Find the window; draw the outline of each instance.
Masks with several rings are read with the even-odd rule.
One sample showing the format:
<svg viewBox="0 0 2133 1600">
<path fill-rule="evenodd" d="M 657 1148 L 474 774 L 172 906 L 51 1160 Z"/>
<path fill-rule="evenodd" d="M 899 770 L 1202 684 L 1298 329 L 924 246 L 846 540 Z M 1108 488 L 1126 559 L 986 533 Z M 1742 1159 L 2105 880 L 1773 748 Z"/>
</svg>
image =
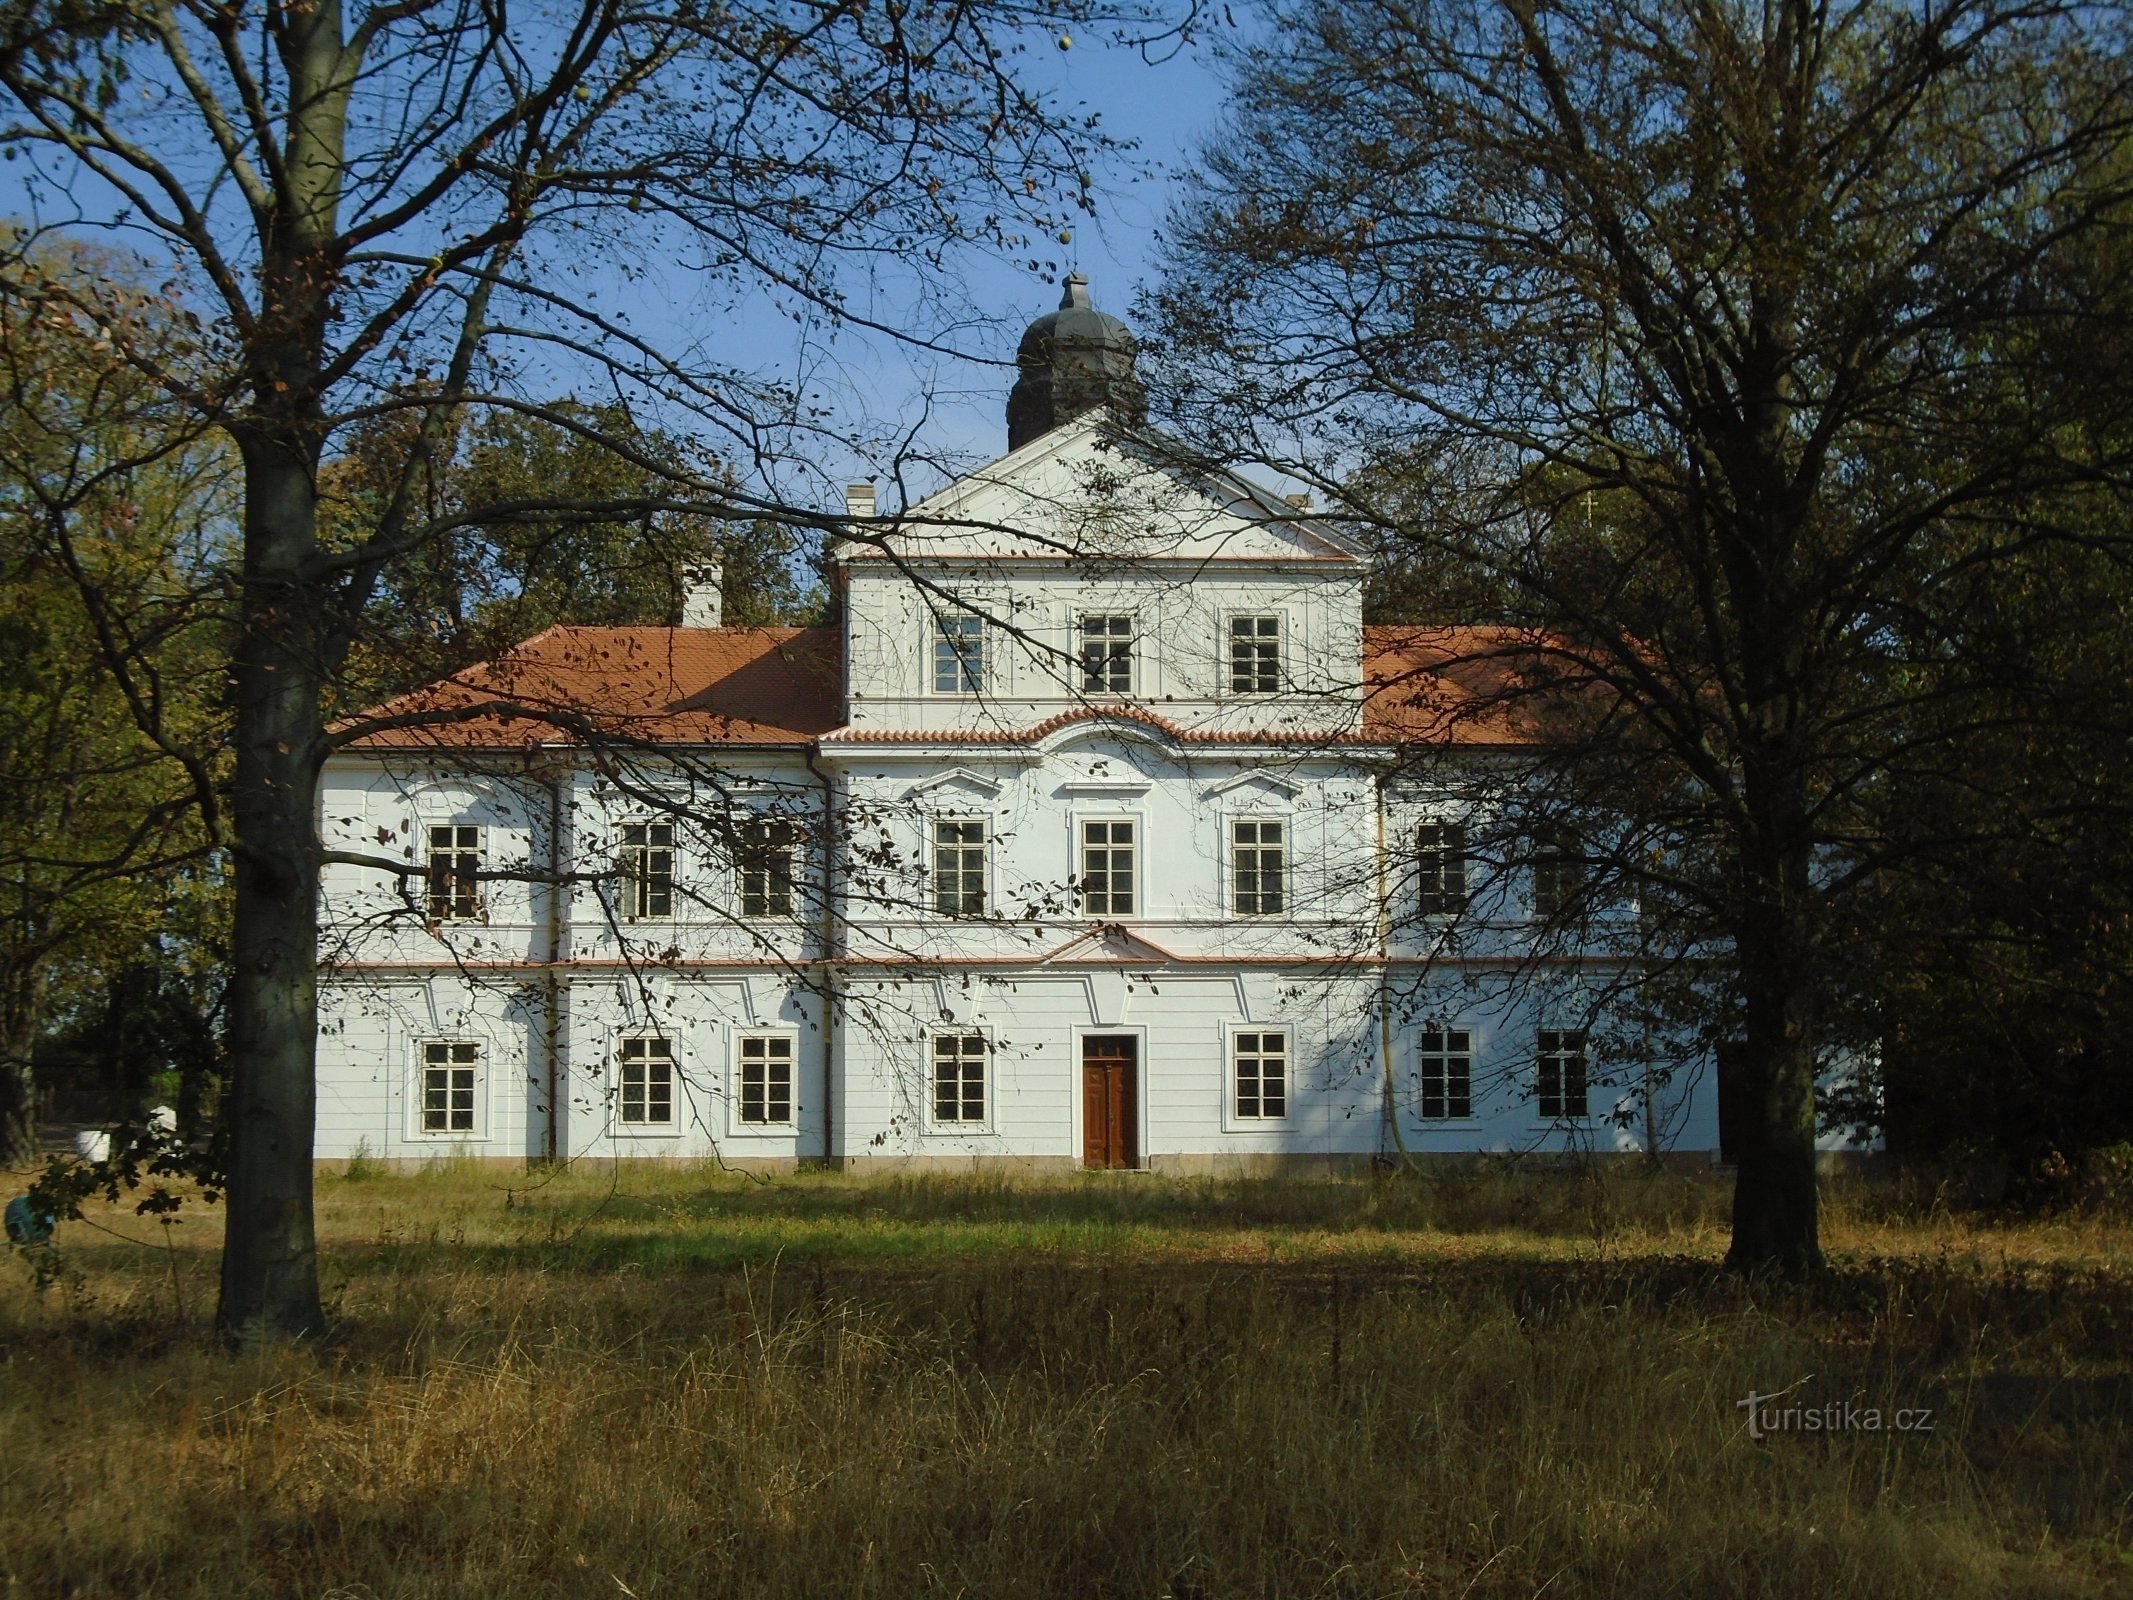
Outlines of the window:
<svg viewBox="0 0 2133 1600">
<path fill-rule="evenodd" d="M 1544 918 L 1576 912 L 1585 889 L 1585 860 L 1581 842 L 1575 832 L 1562 826 L 1537 830 L 1532 843 L 1533 909 L 1535 916 Z"/>
<path fill-rule="evenodd" d="M 933 685 L 935 693 L 946 695 L 976 695 L 982 690 L 984 645 L 983 618 L 959 614 L 955 616 L 936 616 L 933 649 Z"/>
<path fill-rule="evenodd" d="M 943 1034 L 933 1037 L 933 1119 L 936 1124 L 980 1124 L 985 1121 L 987 1040 L 980 1034 Z"/>
<path fill-rule="evenodd" d="M 985 880 L 987 825 L 982 819 L 937 819 L 934 825 L 934 896 L 936 912 L 947 917 L 980 915 L 987 909 Z"/>
<path fill-rule="evenodd" d="M 433 1040 L 422 1043 L 422 1072 L 419 1127 L 424 1134 L 476 1134 L 480 1067 L 480 1046 L 474 1042 Z"/>
<path fill-rule="evenodd" d="M 427 917 L 433 923 L 478 919 L 482 914 L 479 875 L 482 863 L 482 829 L 478 826 L 447 824 L 428 827 Z"/>
<path fill-rule="evenodd" d="M 620 1082 L 619 1121 L 626 1127 L 671 1127 L 675 1120 L 675 1076 L 671 1041 L 661 1037 L 641 1037 L 622 1040 L 620 1048 Z"/>
<path fill-rule="evenodd" d="M 1277 615 L 1265 614 L 1233 617 L 1230 622 L 1230 686 L 1233 693 L 1273 693 L 1279 689 L 1281 676 L 1281 618 Z"/>
<path fill-rule="evenodd" d="M 793 1116 L 792 1096 L 794 1040 L 788 1035 L 744 1035 L 739 1041 L 739 1121 L 746 1126 L 766 1126 L 790 1124 Z"/>
<path fill-rule="evenodd" d="M 1232 823 L 1232 863 L 1234 912 L 1238 916 L 1273 916 L 1285 912 L 1285 823 L 1277 821 L 1238 820 Z"/>
<path fill-rule="evenodd" d="M 794 848 L 797 831 L 791 822 L 779 819 L 751 819 L 737 825 L 740 912 L 743 917 L 782 917 L 794 914 Z"/>
<path fill-rule="evenodd" d="M 1463 1031 L 1437 1030 L 1422 1032 L 1419 1041 L 1419 1115 L 1430 1120 L 1463 1119 L 1472 1117 L 1470 1033 Z"/>
<path fill-rule="evenodd" d="M 675 827 L 672 823 L 652 822 L 625 825 L 622 830 L 622 913 L 631 920 L 664 919 L 673 916 Z"/>
<path fill-rule="evenodd" d="M 1082 687 L 1085 692 L 1127 694 L 1133 691 L 1133 654 L 1135 622 L 1133 617 L 1118 615 L 1083 615 L 1079 621 L 1079 657 L 1082 669 Z"/>
<path fill-rule="evenodd" d="M 1418 832 L 1419 912 L 1425 916 L 1455 914 L 1464 908 L 1466 896 L 1465 831 L 1463 825 L 1433 823 L 1422 825 Z"/>
<path fill-rule="evenodd" d="M 1120 916 L 1134 913 L 1135 867 L 1135 824 L 1131 821 L 1102 821 L 1081 823 L 1082 849 L 1080 894 L 1084 913 L 1091 916 Z"/>
<path fill-rule="evenodd" d="M 1263 1121 L 1284 1118 L 1287 1110 L 1288 1040 L 1285 1031 L 1265 1031 L 1234 1034 L 1232 1049 L 1235 1087 L 1234 1106 L 1237 1119 Z"/>
<path fill-rule="evenodd" d="M 1541 1030 L 1538 1035 L 1538 1111 L 1543 1120 L 1582 1119 L 1588 1115 L 1586 1037 L 1583 1031 Z"/>
</svg>

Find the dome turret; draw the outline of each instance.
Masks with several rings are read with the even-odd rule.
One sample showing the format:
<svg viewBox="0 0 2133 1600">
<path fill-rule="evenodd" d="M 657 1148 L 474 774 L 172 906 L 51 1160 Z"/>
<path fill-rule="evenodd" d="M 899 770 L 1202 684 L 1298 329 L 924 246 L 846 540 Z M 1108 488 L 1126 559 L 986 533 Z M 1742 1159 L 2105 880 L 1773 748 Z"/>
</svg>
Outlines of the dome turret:
<svg viewBox="0 0 2133 1600">
<path fill-rule="evenodd" d="M 1131 426 L 1145 420 L 1146 393 L 1134 373 L 1136 342 L 1123 321 L 1092 308 L 1085 276 L 1076 272 L 1068 274 L 1059 308 L 1034 320 L 1024 334 L 1017 353 L 1019 376 L 1008 400 L 1009 449 L 1014 449 L 1098 406 L 1108 406 Z"/>
</svg>

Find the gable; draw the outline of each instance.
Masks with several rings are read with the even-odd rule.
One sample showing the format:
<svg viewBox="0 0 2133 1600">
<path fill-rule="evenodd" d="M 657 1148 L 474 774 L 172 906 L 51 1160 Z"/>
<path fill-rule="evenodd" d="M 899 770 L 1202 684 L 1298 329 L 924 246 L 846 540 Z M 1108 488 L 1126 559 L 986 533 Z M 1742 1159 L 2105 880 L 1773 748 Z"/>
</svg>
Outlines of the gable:
<svg viewBox="0 0 2133 1600">
<path fill-rule="evenodd" d="M 914 801 L 930 797 L 931 802 L 936 805 L 944 802 L 989 803 L 1000 794 L 1004 786 L 1001 782 L 961 767 L 955 767 L 911 785 L 904 792 L 905 799 Z"/>
<path fill-rule="evenodd" d="M 1359 548 L 1321 519 L 1301 515 L 1271 490 L 1193 460 L 1186 447 L 1151 431 L 1118 432 L 1099 411 L 1055 430 L 963 478 L 909 510 L 886 536 L 887 550 L 899 559 L 1245 562 L 1363 564 Z M 882 553 L 866 545 L 845 545 L 843 560 L 879 559 Z"/>
<path fill-rule="evenodd" d="M 1292 802 L 1305 791 L 1303 785 L 1264 771 L 1251 771 L 1205 788 L 1201 795 L 1205 801 L 1226 800 L 1231 806 L 1258 804 L 1284 805 Z"/>
</svg>

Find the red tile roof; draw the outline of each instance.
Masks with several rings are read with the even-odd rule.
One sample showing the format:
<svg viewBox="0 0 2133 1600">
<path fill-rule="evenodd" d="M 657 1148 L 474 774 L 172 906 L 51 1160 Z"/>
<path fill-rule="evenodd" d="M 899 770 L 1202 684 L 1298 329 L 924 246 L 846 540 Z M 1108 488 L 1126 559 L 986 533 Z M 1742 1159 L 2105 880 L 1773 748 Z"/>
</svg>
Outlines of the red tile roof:
<svg viewBox="0 0 2133 1600">
<path fill-rule="evenodd" d="M 558 627 L 535 636 L 503 654 L 342 723 L 342 738 L 359 748 L 504 747 L 580 742 L 589 737 L 687 744 L 802 745 L 839 725 L 841 706 L 841 647 L 834 628 Z"/>
<path fill-rule="evenodd" d="M 501 655 L 338 724 L 341 741 L 356 748 L 513 748 L 604 739 L 699 745 L 801 746 L 814 742 L 884 743 L 939 739 L 940 733 L 841 727 L 841 643 L 834 628 L 561 627 L 548 629 Z M 1513 721 L 1496 700 L 1532 652 L 1532 636 L 1503 629 L 1365 628 L 1365 701 L 1362 733 L 1301 729 L 1240 735 L 1188 728 L 1141 707 L 1075 707 L 1024 729 L 980 729 L 956 734 L 957 743 L 1024 744 L 1078 722 L 1108 718 L 1143 725 L 1181 742 L 1269 744 L 1439 742 L 1502 744 L 1519 742 Z"/>
<path fill-rule="evenodd" d="M 1531 739 L 1529 709 L 1507 699 L 1538 660 L 1541 637 L 1530 631 L 1505 627 L 1427 627 L 1383 625 L 1364 628 L 1366 709 L 1365 738 L 1369 743 L 1438 742 L 1485 745 L 1517 744 Z"/>
</svg>

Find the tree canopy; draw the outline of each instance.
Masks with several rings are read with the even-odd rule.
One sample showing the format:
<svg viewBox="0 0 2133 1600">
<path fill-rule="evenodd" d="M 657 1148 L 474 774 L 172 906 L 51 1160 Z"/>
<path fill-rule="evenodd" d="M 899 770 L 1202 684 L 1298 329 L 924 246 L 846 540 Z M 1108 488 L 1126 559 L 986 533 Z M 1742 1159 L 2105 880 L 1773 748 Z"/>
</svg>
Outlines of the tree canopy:
<svg viewBox="0 0 2133 1600">
<path fill-rule="evenodd" d="M 231 457 L 171 412 L 164 395 L 123 359 L 128 345 L 152 345 L 176 363 L 189 336 L 181 310 L 138 261 L 114 253 L 51 247 L 21 251 L 0 272 L 0 707 L 0 875 L 8 884 L 0 919 L 0 1160 L 23 1161 L 35 1152 L 33 1058 L 51 1028 L 101 1006 L 116 975 L 182 944 L 200 956 L 216 922 L 216 879 L 197 801 L 221 773 L 220 609 L 210 596 L 231 535 Z"/>
<path fill-rule="evenodd" d="M 1742 1266 L 1816 1266 L 1814 1081 L 1858 921 L 1845 906 L 1919 849 L 1874 803 L 1905 769 L 1942 762 L 1953 738 L 2010 707 L 1989 673 L 1964 670 L 1964 612 L 2024 553 L 2125 525 L 2095 508 L 2124 484 L 2126 384 L 2098 385 L 2042 357 L 2125 317 L 2124 284 L 2068 269 L 2085 240 L 2126 221 L 2127 66 L 2119 8 L 1968 0 L 1919 6 L 1609 0 L 1450 0 L 1418 9 L 1381 0 L 1308 0 L 1237 61 L 1229 122 L 1182 213 L 1162 307 L 1183 411 L 1328 488 L 1356 523 L 1483 579 L 1521 631 L 1510 692 L 1578 704 L 1531 808 L 1634 819 L 1607 865 L 1616 887 L 1661 910 L 1676 949 L 1726 949 L 1712 1022 L 1739 1163 L 1732 1259 Z"/>
<path fill-rule="evenodd" d="M 829 524 L 816 505 L 785 505 L 767 465 L 822 454 L 824 420 L 730 339 L 747 322 L 789 312 L 850 327 L 874 323 L 871 294 L 892 277 L 909 289 L 908 338 L 961 318 L 945 273 L 954 252 L 975 246 L 1028 258 L 1091 205 L 1091 165 L 1109 141 L 1032 87 L 1025 50 L 1075 25 L 1145 34 L 1172 26 L 1138 0 L 930 0 L 887 8 L 777 0 L 648 9 L 582 0 L 524 15 L 460 0 L 410 0 L 349 9 L 336 0 L 28 3 L 0 16 L 0 79 L 13 103 L 0 135 L 33 204 L 71 236 L 126 233 L 162 255 L 187 286 L 199 353 L 180 367 L 135 341 L 124 360 L 201 427 L 232 444 L 244 474 L 233 649 L 228 654 L 233 766 L 225 793 L 200 797 L 208 834 L 232 861 L 230 1171 L 220 1319 L 229 1335 L 322 1327 L 310 1204 L 316 1032 L 317 771 L 333 745 L 325 712 L 379 585 L 416 551 L 465 527 L 577 527 L 662 513 Z M 657 504 L 588 500 L 558 485 L 486 510 L 431 503 L 457 438 L 490 439 L 506 461 L 511 417 L 541 417 L 665 484 Z M 331 463 L 375 427 L 402 439 L 360 530 L 334 526 L 321 501 Z M 655 265 L 692 289 L 695 337 L 682 346 L 639 330 L 629 306 Z M 562 384 L 622 401 L 630 432 L 587 434 L 587 416 L 537 400 Z M 700 438 L 723 464 L 652 454 L 654 429 Z"/>
</svg>

